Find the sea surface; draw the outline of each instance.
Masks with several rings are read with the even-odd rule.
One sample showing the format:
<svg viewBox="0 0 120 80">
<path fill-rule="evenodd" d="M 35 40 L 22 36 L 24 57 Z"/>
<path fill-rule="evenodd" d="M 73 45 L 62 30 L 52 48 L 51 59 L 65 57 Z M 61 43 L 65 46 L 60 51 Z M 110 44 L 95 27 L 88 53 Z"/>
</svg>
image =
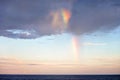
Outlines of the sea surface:
<svg viewBox="0 0 120 80">
<path fill-rule="evenodd" d="M 0 80 L 120 80 L 120 75 L 2 75 L 4 74 L 0 75 Z"/>
</svg>

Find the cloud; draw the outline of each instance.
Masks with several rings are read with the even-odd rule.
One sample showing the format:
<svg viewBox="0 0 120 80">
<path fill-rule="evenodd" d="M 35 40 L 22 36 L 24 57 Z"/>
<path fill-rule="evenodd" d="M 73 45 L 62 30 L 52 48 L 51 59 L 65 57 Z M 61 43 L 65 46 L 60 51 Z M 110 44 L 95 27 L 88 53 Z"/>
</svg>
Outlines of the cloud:
<svg viewBox="0 0 120 80">
<path fill-rule="evenodd" d="M 45 64 L 40 62 L 38 63 L 29 61 L 23 60 L 13 58 L 9 58 L 5 57 L 7 58 L 0 57 L 0 67 L 7 66 L 5 67 L 10 66 L 18 66 L 16 65 L 23 66 L 44 66 Z"/>
<path fill-rule="evenodd" d="M 83 43 L 83 45 L 88 46 L 104 46 L 108 44 L 104 43 L 97 43 L 89 42 L 85 42 L 87 43 Z"/>
<path fill-rule="evenodd" d="M 73 14 L 71 18 L 70 25 L 70 32 L 72 32 L 76 34 L 82 34 L 89 33 L 97 31 L 107 31 L 111 30 L 115 28 L 119 25 L 120 25 L 120 6 L 116 6 L 115 4 L 120 4 L 120 1 L 116 0 L 112 1 L 114 0 L 108 0 L 110 1 L 106 0 L 84 0 L 80 1 L 82 0 L 78 1 L 80 0 L 76 1 L 73 5 L 72 14 Z"/>
<path fill-rule="evenodd" d="M 116 26 L 120 25 L 120 1 L 116 0 L 34 0 L 36 1 L 30 0 L 22 0 L 18 1 L 14 0 L 9 1 L 5 0 L 1 0 L 0 3 L 0 36 L 2 36 L 12 38 L 32 39 L 42 37 L 40 36 L 45 36 L 54 35 L 58 34 L 62 32 L 66 32 L 80 35 L 97 31 L 108 31 L 118 27 Z M 70 20 L 68 21 L 66 26 L 63 19 L 65 18 L 62 14 L 62 10 L 65 10 L 70 13 Z"/>
<path fill-rule="evenodd" d="M 76 65 L 86 66 L 83 64 L 72 63 L 68 63 L 64 62 L 66 63 L 60 62 L 51 62 L 53 61 L 49 62 L 45 61 L 47 62 L 38 61 L 26 60 L 21 60 L 16 58 L 12 58 L 8 57 L 9 58 L 5 57 L 7 58 L 3 57 L 0 57 L 0 67 L 4 66 L 8 67 L 6 66 L 12 66 L 10 65 L 14 66 L 18 66 L 16 65 L 23 66 L 28 66 L 26 67 L 30 66 L 28 67 L 33 66 L 37 66 L 35 67 L 40 66 L 47 66 L 51 67 L 49 66 L 53 67 L 58 66 L 56 67 L 65 66 L 73 66 L 71 65 L 78 66 Z"/>
<path fill-rule="evenodd" d="M 21 60 L 15 59 L 17 58 L 7 57 L 0 57 L 0 66 L 3 65 L 24 65 L 24 62 Z"/>
<path fill-rule="evenodd" d="M 63 63 L 65 62 L 59 63 L 58 61 L 58 63 L 43 62 L 29 61 L 17 59 L 14 58 L 0 57 L 0 73 L 3 74 L 16 74 L 20 73 L 25 74 L 38 74 L 36 73 L 41 74 L 56 73 L 61 74 L 59 73 L 66 74 L 64 73 L 68 74 L 72 73 L 72 74 L 76 73 L 80 74 L 87 73 L 100 73 L 100 72 L 103 73 L 107 72 L 108 73 L 120 73 L 119 67 L 120 67 L 119 61 L 120 61 L 119 57 L 117 56 L 118 57 L 113 57 L 107 58 L 109 57 L 105 57 L 99 58 L 101 57 L 95 58 L 87 58 L 83 61 L 79 63 Z M 101 69 L 105 71 L 103 71 L 101 72 Z"/>
</svg>

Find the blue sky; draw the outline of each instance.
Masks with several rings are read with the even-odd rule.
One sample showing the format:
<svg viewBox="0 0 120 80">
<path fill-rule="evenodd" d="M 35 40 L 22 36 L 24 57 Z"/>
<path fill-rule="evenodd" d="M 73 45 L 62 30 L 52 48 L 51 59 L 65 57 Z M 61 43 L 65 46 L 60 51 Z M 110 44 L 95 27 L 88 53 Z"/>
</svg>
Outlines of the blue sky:
<svg viewBox="0 0 120 80">
<path fill-rule="evenodd" d="M 68 68 L 68 71 L 66 72 L 71 72 L 68 74 L 98 74 L 105 73 L 110 74 L 119 73 L 118 67 L 120 66 L 118 63 L 119 63 L 120 52 L 119 47 L 120 42 L 120 38 L 119 27 L 118 29 L 111 31 L 109 32 L 111 33 L 93 33 L 88 35 L 78 36 L 80 46 L 79 50 L 80 50 L 78 54 L 79 54 L 79 59 L 77 62 L 74 57 L 75 55 L 73 51 L 72 44 L 72 40 L 71 40 L 73 35 L 69 34 L 64 34 L 48 36 L 43 37 L 36 39 L 13 39 L 4 37 L 0 37 L 0 54 L 1 64 L 0 64 L 2 72 L 5 73 L 13 73 L 28 74 L 26 73 L 33 74 L 63 74 L 63 73 L 67 74 L 69 73 L 65 73 L 64 70 L 67 70 L 66 68 Z M 25 70 L 27 68 L 29 69 L 25 71 L 27 72 L 22 71 L 20 67 L 17 70 L 19 71 L 17 72 L 9 70 L 7 71 L 2 67 L 4 66 L 8 66 L 12 65 L 15 67 L 17 67 L 17 65 L 22 65 L 24 64 L 25 65 L 29 64 L 29 68 L 24 66 Z M 44 64 L 50 66 L 47 68 L 51 70 L 46 72 L 44 68 L 43 71 L 37 71 L 33 69 L 33 71 L 29 72 L 29 70 L 34 63 L 34 67 L 40 67 L 42 66 L 37 64 Z M 94 70 L 90 71 L 89 67 L 87 71 L 84 71 L 84 69 L 80 66 L 84 66 L 85 65 L 89 66 L 87 67 L 100 65 L 103 69 L 106 69 L 104 72 L 96 71 L 95 70 L 95 69 L 99 69 L 99 67 L 91 68 Z M 115 70 L 110 72 L 109 68 Z M 110 68 L 110 67 L 114 64 L 113 68 Z M 107 70 L 106 68 L 103 67 L 107 67 L 109 69 Z M 109 64 L 112 64 L 108 66 L 105 66 Z M 8 69 L 12 69 L 10 66 Z M 73 71 L 71 71 L 69 69 L 73 69 Z M 51 69 L 52 70 L 57 70 L 52 72 Z M 57 66 L 62 66 L 62 68 Z M 62 69 L 62 72 L 60 71 L 58 71 Z M 7 64 L 4 63 L 8 62 L 7 63 Z M 100 62 L 99 63 L 99 64 L 96 63 Z M 83 71 L 81 71 L 82 68 Z M 78 67 L 75 66 L 77 65 Z M 73 68 L 70 67 L 72 66 Z M 78 71 L 75 70 L 77 69 Z M 51 67 L 52 65 L 52 69 Z"/>
</svg>

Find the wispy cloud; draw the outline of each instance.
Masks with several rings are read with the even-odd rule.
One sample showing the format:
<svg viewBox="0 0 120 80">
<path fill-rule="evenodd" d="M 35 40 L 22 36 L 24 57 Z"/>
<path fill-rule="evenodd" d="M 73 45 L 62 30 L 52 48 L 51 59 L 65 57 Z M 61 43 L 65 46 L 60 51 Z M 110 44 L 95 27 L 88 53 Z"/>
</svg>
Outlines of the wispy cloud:
<svg viewBox="0 0 120 80">
<path fill-rule="evenodd" d="M 86 42 L 82 44 L 85 46 L 106 46 L 108 44 L 106 43 L 100 43 L 90 42 Z"/>
<path fill-rule="evenodd" d="M 17 60 L 15 59 L 1 59 L 3 60 L 1 61 L 0 64 L 0 73 L 4 74 L 9 73 L 18 74 L 16 73 L 29 74 L 27 73 L 32 74 L 37 73 L 41 74 L 46 73 L 80 73 L 78 74 L 83 73 L 99 73 L 99 72 L 103 73 L 107 72 L 105 73 L 110 72 L 117 73 L 117 72 L 119 73 L 120 71 L 119 70 L 120 64 L 119 66 L 119 61 L 120 59 L 118 58 L 114 59 L 116 58 L 94 58 L 87 60 L 83 60 L 82 62 L 78 63 L 56 63 L 58 62 L 54 63 L 47 62 L 45 63 L 46 62 L 28 61 L 22 60 L 21 62 L 18 58 Z M 2 61 L 3 61 L 5 61 L 6 62 L 2 62 Z M 102 69 L 103 71 L 100 70 Z"/>
</svg>

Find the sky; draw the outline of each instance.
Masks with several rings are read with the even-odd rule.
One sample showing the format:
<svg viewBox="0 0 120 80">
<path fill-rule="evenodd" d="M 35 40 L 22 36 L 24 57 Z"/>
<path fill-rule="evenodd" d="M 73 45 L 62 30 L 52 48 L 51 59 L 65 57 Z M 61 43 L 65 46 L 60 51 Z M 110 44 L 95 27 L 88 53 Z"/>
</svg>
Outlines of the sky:
<svg viewBox="0 0 120 80">
<path fill-rule="evenodd" d="M 120 0 L 34 0 L 36 1 L 30 0 L 0 0 L 0 74 L 120 74 L 120 48 L 119 50 L 120 44 Z"/>
</svg>

